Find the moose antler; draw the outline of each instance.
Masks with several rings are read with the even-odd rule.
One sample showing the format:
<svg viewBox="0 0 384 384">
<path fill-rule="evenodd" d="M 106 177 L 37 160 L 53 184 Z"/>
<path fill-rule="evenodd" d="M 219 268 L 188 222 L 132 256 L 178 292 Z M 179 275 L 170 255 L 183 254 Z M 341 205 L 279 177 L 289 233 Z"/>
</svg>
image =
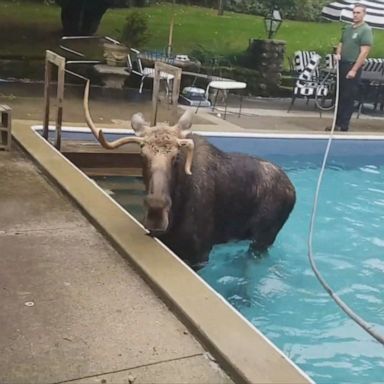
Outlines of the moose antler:
<svg viewBox="0 0 384 384">
<path fill-rule="evenodd" d="M 114 149 L 128 143 L 136 143 L 140 145 L 143 141 L 143 138 L 139 137 L 131 136 L 124 137 L 120 139 L 111 142 L 107 141 L 102 130 L 96 127 L 90 115 L 89 108 L 89 102 L 88 104 L 89 96 L 90 80 L 87 80 L 84 93 L 83 105 L 85 114 L 85 118 L 88 126 L 91 130 L 94 135 L 102 146 L 107 149 Z"/>
<path fill-rule="evenodd" d="M 185 165 L 185 173 L 188 175 L 192 175 L 191 168 L 193 157 L 194 147 L 194 143 L 192 139 L 178 139 L 177 141 L 179 146 L 186 146 L 188 150 Z"/>
<path fill-rule="evenodd" d="M 131 118 L 131 125 L 137 136 L 141 137 L 145 136 L 150 128 L 147 122 L 146 122 L 142 113 L 135 113 Z"/>
</svg>

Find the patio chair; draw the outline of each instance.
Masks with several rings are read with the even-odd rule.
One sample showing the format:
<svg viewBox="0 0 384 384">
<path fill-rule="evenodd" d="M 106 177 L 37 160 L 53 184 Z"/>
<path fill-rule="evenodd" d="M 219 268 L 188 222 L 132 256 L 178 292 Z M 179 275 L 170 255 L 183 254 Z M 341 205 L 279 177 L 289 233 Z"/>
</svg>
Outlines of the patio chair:
<svg viewBox="0 0 384 384">
<path fill-rule="evenodd" d="M 304 71 L 304 70 L 308 65 L 310 62 L 312 58 L 319 56 L 315 51 L 296 51 L 294 54 L 292 66 L 293 67 L 293 71 L 299 74 Z"/>
<path fill-rule="evenodd" d="M 155 68 L 143 67 L 140 56 L 140 52 L 136 49 L 131 48 L 127 58 L 127 63 L 129 72 L 137 75 L 141 77 L 141 80 L 139 89 L 139 93 L 142 93 L 143 85 L 145 79 L 149 78 L 154 79 L 155 73 Z M 170 83 L 174 80 L 174 76 L 170 74 L 164 72 L 160 72 L 160 79 L 166 81 L 166 90 L 167 96 L 171 88 Z"/>
<path fill-rule="evenodd" d="M 378 107 L 383 111 L 384 103 L 384 59 L 378 58 L 368 58 L 363 67 L 359 87 L 358 95 L 357 99 L 358 103 L 357 108 L 357 119 L 363 110 L 365 104 L 373 104 L 373 110 L 376 111 Z"/>
<path fill-rule="evenodd" d="M 289 64 L 291 76 L 294 80 L 294 84 L 298 79 L 300 75 L 308 65 L 309 64 L 311 59 L 319 55 L 314 51 L 295 51 L 293 57 L 288 57 Z M 316 67 L 316 75 L 318 75 L 318 70 Z"/>
<path fill-rule="evenodd" d="M 288 108 L 288 113 L 291 110 L 297 98 L 304 98 L 307 102 L 311 99 L 315 101 L 315 106 L 319 108 L 320 116 L 322 110 L 327 110 L 333 108 L 333 91 L 332 91 L 334 84 L 333 77 L 330 77 L 330 72 L 327 68 L 324 72 L 320 70 L 321 55 L 316 54 L 311 55 L 308 63 L 304 69 L 299 73 L 293 87 L 291 102 Z M 325 104 L 327 99 L 329 99 L 329 105 Z"/>
<path fill-rule="evenodd" d="M 332 70 L 335 70 L 336 68 L 337 63 L 336 56 L 335 54 L 327 54 L 325 57 L 325 68 Z"/>
</svg>

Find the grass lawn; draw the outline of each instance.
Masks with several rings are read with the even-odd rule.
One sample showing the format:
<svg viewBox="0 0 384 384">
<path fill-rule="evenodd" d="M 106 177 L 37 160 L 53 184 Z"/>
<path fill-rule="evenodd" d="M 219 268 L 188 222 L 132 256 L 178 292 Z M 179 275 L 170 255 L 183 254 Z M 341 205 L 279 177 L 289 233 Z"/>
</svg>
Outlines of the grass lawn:
<svg viewBox="0 0 384 384">
<path fill-rule="evenodd" d="M 165 50 L 168 43 L 169 24 L 173 13 L 175 18 L 173 45 L 173 52 L 188 54 L 195 49 L 202 48 L 216 55 L 238 54 L 247 49 L 249 38 L 265 38 L 263 19 L 255 16 L 225 12 L 224 16 L 217 16 L 216 10 L 190 6 L 161 4 L 152 7 L 136 9 L 141 12 L 145 12 L 149 18 L 150 39 L 142 49 Z M 60 8 L 56 6 L 49 6 L 38 3 L 18 2 L 4 0 L 0 1 L 0 23 L 1 27 L 0 42 L 1 49 L 0 57 L 24 56 L 37 58 L 43 57 L 46 49 L 57 49 L 61 26 L 60 17 Z M 338 41 L 342 24 L 335 22 L 314 23 L 285 20 L 275 38 L 286 41 L 286 55 L 290 56 L 295 50 L 314 50 L 322 54 L 328 53 Z M 106 35 L 119 39 L 121 30 L 126 16 L 130 9 L 109 9 L 103 18 L 98 31 L 98 35 Z M 384 31 L 375 30 L 375 44 L 370 57 L 384 57 Z"/>
</svg>

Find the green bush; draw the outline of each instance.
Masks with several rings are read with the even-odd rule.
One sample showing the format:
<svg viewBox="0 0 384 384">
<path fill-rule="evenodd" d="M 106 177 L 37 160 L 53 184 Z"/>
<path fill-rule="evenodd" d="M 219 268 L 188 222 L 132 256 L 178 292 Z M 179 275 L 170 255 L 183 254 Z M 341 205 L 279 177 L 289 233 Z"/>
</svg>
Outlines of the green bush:
<svg viewBox="0 0 384 384">
<path fill-rule="evenodd" d="M 121 42 L 128 47 L 139 47 L 147 41 L 149 37 L 148 28 L 148 19 L 146 14 L 142 12 L 136 11 L 131 11 L 127 16 L 125 20 L 121 34 Z"/>
<path fill-rule="evenodd" d="M 261 16 L 265 16 L 270 11 L 273 4 L 280 10 L 284 18 L 293 20 L 308 21 L 321 21 L 321 10 L 324 5 L 330 2 L 330 0 L 280 0 L 274 2 L 270 0 L 227 0 L 225 4 L 225 10 L 241 13 L 252 14 Z M 198 1 L 198 0 L 193 1 L 179 0 L 178 3 L 188 3 L 199 4 L 197 5 L 217 8 L 217 2 L 205 0 Z"/>
</svg>

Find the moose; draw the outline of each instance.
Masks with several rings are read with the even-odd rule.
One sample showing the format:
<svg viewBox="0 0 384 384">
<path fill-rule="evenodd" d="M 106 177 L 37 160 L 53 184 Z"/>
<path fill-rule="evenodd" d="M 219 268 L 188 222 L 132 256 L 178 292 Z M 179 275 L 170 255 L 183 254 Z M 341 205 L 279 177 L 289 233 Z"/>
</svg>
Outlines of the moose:
<svg viewBox="0 0 384 384">
<path fill-rule="evenodd" d="M 103 131 L 95 126 L 90 115 L 88 103 L 89 81 L 84 92 L 84 109 L 87 124 L 101 145 L 108 149 L 114 149 L 128 143 L 140 144 L 143 161 L 143 176 L 146 192 L 144 203 L 145 212 L 144 225 L 152 236 L 156 236 L 181 258 L 195 269 L 200 268 L 208 259 L 209 253 L 214 245 L 234 240 L 250 240 L 250 250 L 258 254 L 264 253 L 273 243 L 278 233 L 288 218 L 295 204 L 296 196 L 295 189 L 288 177 L 281 168 L 263 159 L 243 154 L 226 153 L 209 143 L 203 136 L 189 132 L 192 125 L 192 115 L 189 111 L 185 112 L 174 126 L 163 123 L 153 127 L 146 123 L 141 113 L 134 114 L 131 119 L 131 125 L 136 135 L 124 137 L 114 141 L 106 140 Z"/>
</svg>

